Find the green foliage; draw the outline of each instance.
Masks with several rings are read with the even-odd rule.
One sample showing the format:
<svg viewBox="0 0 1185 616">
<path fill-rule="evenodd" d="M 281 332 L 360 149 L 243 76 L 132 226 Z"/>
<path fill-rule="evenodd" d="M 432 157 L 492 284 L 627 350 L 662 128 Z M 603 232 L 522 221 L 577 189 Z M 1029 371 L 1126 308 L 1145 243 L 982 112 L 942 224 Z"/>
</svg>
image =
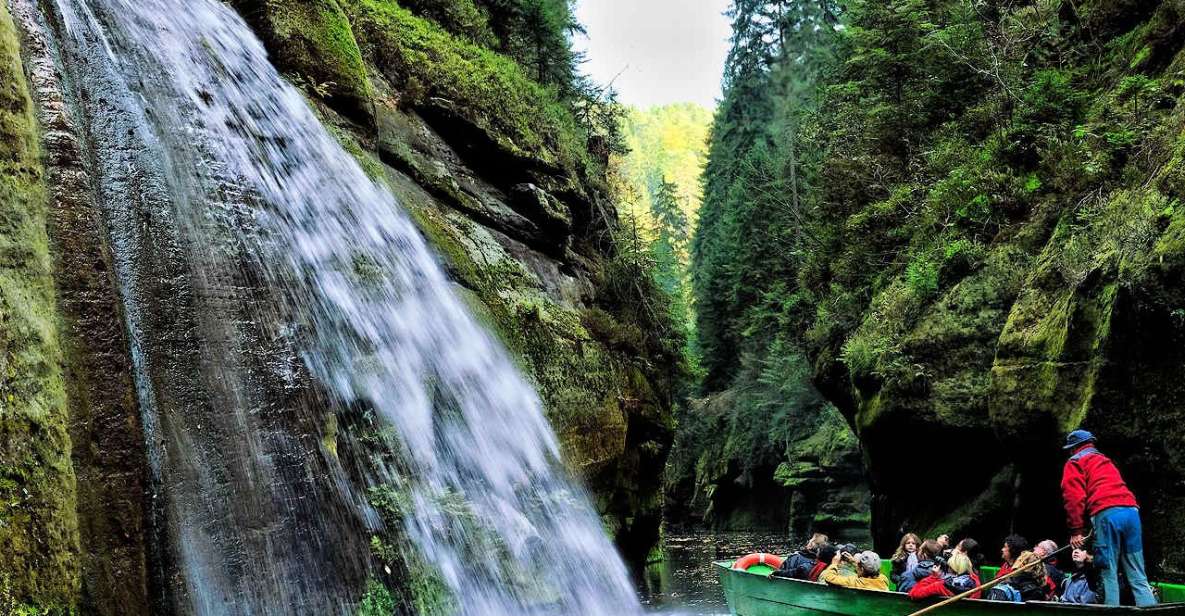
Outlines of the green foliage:
<svg viewBox="0 0 1185 616">
<path fill-rule="evenodd" d="M 267 43 L 271 57 L 278 67 L 292 75 L 294 81 L 353 115 L 368 116 L 372 90 L 360 52 L 349 22 L 337 0 L 232 0 L 231 4 L 237 9 Z"/>
<path fill-rule="evenodd" d="M 702 199 L 701 175 L 707 160 L 709 132 L 712 124 L 712 111 L 695 104 L 687 103 L 650 108 L 646 110 L 630 109 L 624 119 L 625 142 L 628 152 L 621 160 L 622 172 L 636 194 L 636 198 L 628 199 L 625 206 L 632 213 L 646 219 L 650 219 L 651 197 L 664 179 L 675 185 L 677 197 L 684 208 L 684 215 L 693 223 L 697 218 Z"/>
<path fill-rule="evenodd" d="M 563 100 L 556 86 L 543 85 L 532 79 L 514 59 L 449 33 L 435 23 L 419 17 L 390 0 L 342 0 L 361 45 L 413 103 L 425 103 L 432 99 L 440 99 L 491 132 L 504 148 L 514 154 L 536 157 L 573 171 L 581 169 L 588 159 L 586 131 L 578 124 L 571 105 Z"/>
<path fill-rule="evenodd" d="M 366 591 L 355 612 L 356 616 L 392 616 L 396 613 L 397 605 L 396 599 L 387 588 L 376 580 L 370 579 L 367 583 Z"/>
<path fill-rule="evenodd" d="M 76 512 L 76 482 L 71 463 L 71 449 L 58 329 L 58 317 L 47 231 L 47 197 L 36 122 L 21 62 L 15 27 L 6 6 L 0 4 L 0 230 L 0 363 L 0 504 L 0 607 L 27 614 L 64 613 L 79 599 L 79 543 Z"/>
</svg>

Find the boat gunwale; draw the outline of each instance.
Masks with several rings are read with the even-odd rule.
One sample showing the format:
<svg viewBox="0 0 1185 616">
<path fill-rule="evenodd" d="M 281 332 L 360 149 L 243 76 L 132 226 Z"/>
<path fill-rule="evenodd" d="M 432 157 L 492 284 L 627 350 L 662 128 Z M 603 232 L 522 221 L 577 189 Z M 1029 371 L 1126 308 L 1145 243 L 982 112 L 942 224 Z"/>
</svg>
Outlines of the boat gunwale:
<svg viewBox="0 0 1185 616">
<path fill-rule="evenodd" d="M 1185 607 L 1185 602 L 1163 603 L 1147 607 L 1125 606 L 1112 606 L 1093 604 L 1082 604 L 1045 601 L 1011 602 L 982 599 L 966 599 L 962 601 L 974 604 L 984 604 L 1003 609 L 1023 609 L 1037 607 L 1064 612 L 1076 612 L 1101 614 L 1122 613 L 1153 613 L 1161 611 L 1179 610 Z M 732 568 L 732 561 L 713 561 L 713 565 L 730 573 L 750 575 L 756 578 L 761 578 L 773 583 L 783 583 L 800 584 L 815 588 L 822 586 L 829 590 L 843 594 L 881 593 L 904 599 L 912 603 L 907 594 L 897 591 L 885 591 L 829 585 L 797 579 L 758 574 Z M 935 602 L 916 602 L 920 609 Z"/>
</svg>

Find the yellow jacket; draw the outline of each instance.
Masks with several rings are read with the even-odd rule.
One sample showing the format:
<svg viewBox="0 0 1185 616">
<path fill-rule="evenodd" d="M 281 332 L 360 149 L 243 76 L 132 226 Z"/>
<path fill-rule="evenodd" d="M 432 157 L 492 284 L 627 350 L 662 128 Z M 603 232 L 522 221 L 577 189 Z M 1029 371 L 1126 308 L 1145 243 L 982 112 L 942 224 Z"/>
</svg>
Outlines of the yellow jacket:
<svg viewBox="0 0 1185 616">
<path fill-rule="evenodd" d="M 833 565 L 826 568 L 820 576 L 820 580 L 830 585 L 870 590 L 883 591 L 888 591 L 889 587 L 889 580 L 882 574 L 874 578 L 851 575 L 845 575 L 838 570 L 836 566 Z"/>
</svg>

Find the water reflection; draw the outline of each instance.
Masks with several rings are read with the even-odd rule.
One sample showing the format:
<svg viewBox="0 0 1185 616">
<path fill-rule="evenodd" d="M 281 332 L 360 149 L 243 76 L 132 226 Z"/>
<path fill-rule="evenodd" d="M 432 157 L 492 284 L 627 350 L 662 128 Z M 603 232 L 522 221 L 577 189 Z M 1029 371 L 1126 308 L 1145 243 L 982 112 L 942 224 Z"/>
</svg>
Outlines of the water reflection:
<svg viewBox="0 0 1185 616">
<path fill-rule="evenodd" d="M 785 555 L 790 552 L 792 543 L 787 536 L 763 532 L 727 532 L 715 533 L 704 532 L 666 537 L 664 541 L 665 561 L 647 566 L 640 582 L 640 591 L 643 603 L 650 612 L 673 616 L 719 616 L 728 614 L 728 608 L 712 561 L 727 560 L 753 552 L 767 552 Z"/>
</svg>

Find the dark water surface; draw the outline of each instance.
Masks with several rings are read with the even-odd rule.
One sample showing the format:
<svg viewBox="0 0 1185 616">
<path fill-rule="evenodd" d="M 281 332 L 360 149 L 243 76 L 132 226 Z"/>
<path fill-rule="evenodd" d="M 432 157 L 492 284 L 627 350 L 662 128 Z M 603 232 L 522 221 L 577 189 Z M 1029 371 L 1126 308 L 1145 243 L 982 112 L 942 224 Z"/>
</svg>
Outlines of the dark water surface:
<svg viewBox="0 0 1185 616">
<path fill-rule="evenodd" d="M 728 614 L 728 608 L 712 561 L 729 560 L 753 552 L 788 554 L 791 550 L 791 540 L 786 536 L 769 533 L 729 532 L 713 533 L 703 532 L 691 534 L 679 534 L 666 537 L 664 541 L 665 561 L 647 566 L 640 584 L 640 591 L 643 603 L 652 613 L 683 616 L 715 616 Z"/>
</svg>

